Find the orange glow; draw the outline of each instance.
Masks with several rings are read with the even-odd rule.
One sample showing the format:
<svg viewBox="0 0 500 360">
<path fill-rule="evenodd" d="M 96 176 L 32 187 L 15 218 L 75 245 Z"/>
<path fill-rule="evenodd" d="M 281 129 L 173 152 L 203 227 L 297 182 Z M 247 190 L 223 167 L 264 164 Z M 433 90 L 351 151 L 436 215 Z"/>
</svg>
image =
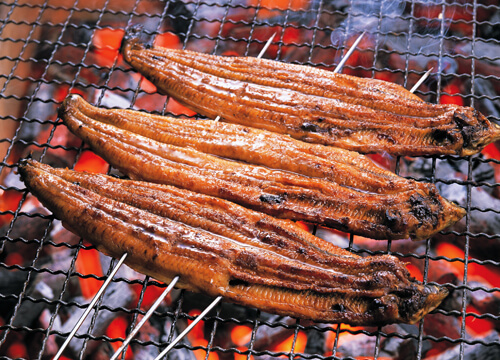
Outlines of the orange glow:
<svg viewBox="0 0 500 360">
<path fill-rule="evenodd" d="M 23 264 L 24 260 L 24 258 L 21 254 L 17 252 L 14 252 L 7 255 L 4 261 L 5 264 L 9 266 L 16 265 L 16 264 L 19 265 Z"/>
<path fill-rule="evenodd" d="M 264 18 L 272 16 L 276 14 L 276 12 L 270 9 L 278 10 L 282 11 L 287 9 L 294 10 L 306 9 L 308 6 L 309 0 L 250 0 L 248 5 L 252 6 L 259 7 L 259 11 L 258 12 L 259 18 Z"/>
<path fill-rule="evenodd" d="M 468 265 L 468 278 L 472 279 L 479 278 L 482 282 L 486 282 L 493 287 L 500 287 L 500 269 L 496 266 L 488 264 L 483 265 L 471 262 Z"/>
<path fill-rule="evenodd" d="M 157 91 L 157 90 L 156 86 L 143 76 L 141 76 L 141 89 L 147 93 L 152 94 L 156 93 Z"/>
<path fill-rule="evenodd" d="M 224 51 L 221 55 L 226 56 L 240 56 L 236 51 L 230 50 L 226 50 L 228 51 Z"/>
<path fill-rule="evenodd" d="M 7 357 L 15 359 L 16 358 L 28 358 L 28 353 L 27 349 L 25 345 L 19 342 L 13 342 L 9 347 L 6 353 Z"/>
<path fill-rule="evenodd" d="M 96 57 L 96 62 L 101 66 L 111 66 L 119 55 L 119 49 L 125 32 L 121 29 L 97 29 L 93 38 L 94 52 L 97 56 Z"/>
<path fill-rule="evenodd" d="M 177 35 L 170 32 L 168 32 L 161 34 L 157 35 L 154 41 L 154 46 L 162 47 L 167 48 L 174 49 L 178 49 L 182 48 L 182 45 L 178 36 Z"/>
<path fill-rule="evenodd" d="M 473 316 L 466 316 L 465 323 L 468 330 L 478 336 L 484 335 L 491 331 L 494 327 L 492 322 L 488 319 L 483 319 L 477 318 Z M 469 304 L 466 309 L 466 313 L 481 314 L 476 308 Z"/>
<path fill-rule="evenodd" d="M 193 111 L 182 105 L 178 102 L 172 98 L 169 98 L 166 108 L 166 111 L 175 115 L 180 115 L 193 116 L 197 113 Z"/>
<path fill-rule="evenodd" d="M 202 339 L 204 340 L 204 327 L 205 325 L 203 320 L 200 320 L 187 335 L 188 339 L 192 342 L 195 340 Z M 188 312 L 188 316 L 189 315 L 194 318 L 201 314 L 201 311 L 197 309 L 193 309 Z M 192 324 L 193 320 L 187 320 L 188 324 Z"/>
<path fill-rule="evenodd" d="M 296 221 L 296 224 L 303 229 L 311 233 L 313 228 L 313 226 L 312 225 L 302 221 Z"/>
<path fill-rule="evenodd" d="M 351 326 L 347 324 L 340 324 L 339 340 L 339 342 L 341 338 L 352 334 L 346 331 L 347 330 L 354 332 L 355 331 L 359 331 L 364 329 L 360 327 Z M 332 326 L 332 331 L 328 331 L 327 334 L 325 342 L 325 348 L 330 349 L 332 349 L 334 345 L 337 333 L 336 332 L 336 326 Z M 325 356 L 330 356 L 331 354 L 331 350 L 329 353 L 325 354 Z"/>
<path fill-rule="evenodd" d="M 465 105 L 464 104 L 463 98 L 459 95 L 462 93 L 460 87 L 454 82 L 443 87 L 443 94 L 441 95 L 439 103 L 442 104 L 455 104 L 461 106 Z"/>
<path fill-rule="evenodd" d="M 83 171 L 93 173 L 99 173 L 103 174 L 108 171 L 109 165 L 106 161 L 94 153 L 88 150 L 83 152 L 75 165 L 74 170 L 77 171 Z"/>
<path fill-rule="evenodd" d="M 18 207 L 20 201 L 22 197 L 22 193 L 14 190 L 0 190 L 0 212 L 11 211 L 15 211 Z M 13 215 L 9 214 L 0 215 L 0 227 L 8 223 L 13 219 Z"/>
<path fill-rule="evenodd" d="M 436 255 L 441 256 L 447 257 L 452 259 L 456 258 L 460 259 L 464 259 L 464 251 L 454 245 L 447 243 L 441 243 L 436 246 Z M 464 272 L 464 263 L 460 261 L 454 261 L 452 262 L 448 262 L 451 267 L 455 270 L 457 277 L 463 278 Z"/>
<path fill-rule="evenodd" d="M 143 295 L 141 306 L 141 308 L 145 309 L 150 307 L 160 296 L 165 289 L 154 285 L 148 285 Z M 139 299 L 141 293 L 144 285 L 138 284 L 133 284 L 132 287 L 137 296 L 135 298 Z M 168 302 L 170 294 L 163 300 Z"/>
<path fill-rule="evenodd" d="M 118 316 L 110 323 L 106 331 L 106 335 L 111 338 L 115 339 L 116 338 L 121 338 L 125 339 L 127 335 L 127 330 L 129 323 L 124 316 Z M 126 352 L 125 359 L 129 360 L 134 358 L 132 350 L 130 346 L 128 346 Z M 121 340 L 116 342 L 109 342 L 113 348 L 116 352 L 123 343 Z"/>
<path fill-rule="evenodd" d="M 231 331 L 231 341 L 237 346 L 241 346 L 246 344 L 250 342 L 251 338 L 252 329 L 248 326 L 242 325 L 236 325 Z"/>
<path fill-rule="evenodd" d="M 291 352 L 294 338 L 294 335 L 292 335 L 280 343 L 272 346 L 270 350 L 276 352 Z M 307 335 L 303 332 L 299 331 L 295 344 L 295 348 L 293 350 L 294 353 L 303 353 L 305 349 L 307 341 Z"/>
<path fill-rule="evenodd" d="M 468 280 L 475 280 L 488 283 L 494 287 L 500 286 L 500 269 L 496 266 L 487 264 L 483 265 L 472 262 L 468 262 Z M 441 243 L 436 246 L 436 254 L 440 256 L 445 256 L 449 258 L 455 258 L 464 259 L 465 255 L 464 251 L 454 245 L 446 243 Z M 464 263 L 456 261 L 448 263 L 455 269 L 457 277 L 463 278 L 464 274 Z"/>
<path fill-rule="evenodd" d="M 197 360 L 205 360 L 207 352 L 205 349 L 197 349 L 193 351 L 193 352 Z M 193 341 L 191 341 L 192 347 L 196 347 L 200 346 L 206 348 L 208 345 L 208 341 L 205 339 L 201 338 Z M 208 360 L 219 360 L 219 356 L 216 352 L 210 351 L 208 358 Z"/>
<path fill-rule="evenodd" d="M 234 360 L 247 360 L 248 355 L 236 353 L 234 353 Z M 239 346 L 241 347 L 237 347 L 238 350 L 243 352 L 244 351 L 248 350 L 248 348 Z M 249 359 L 252 360 L 255 358 L 251 354 Z"/>
<path fill-rule="evenodd" d="M 103 274 L 98 251 L 94 249 L 81 249 L 78 254 L 75 265 L 75 270 L 79 273 L 83 275 L 88 275 L 93 274 L 99 277 L 103 276 Z M 87 299 L 93 298 L 100 288 L 103 282 L 103 281 L 92 278 L 83 278 L 79 277 L 79 281 L 81 289 L 82 295 Z"/>
<path fill-rule="evenodd" d="M 423 281 L 423 277 L 422 273 L 418 267 L 413 264 L 409 263 L 405 265 L 407 266 L 406 267 L 410 273 L 413 277 L 420 281 Z"/>
</svg>

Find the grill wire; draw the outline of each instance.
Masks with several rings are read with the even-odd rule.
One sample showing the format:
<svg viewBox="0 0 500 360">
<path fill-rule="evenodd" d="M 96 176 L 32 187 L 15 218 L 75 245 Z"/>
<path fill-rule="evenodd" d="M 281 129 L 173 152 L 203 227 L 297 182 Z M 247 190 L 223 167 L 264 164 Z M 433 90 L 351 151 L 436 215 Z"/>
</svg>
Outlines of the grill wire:
<svg viewBox="0 0 500 360">
<path fill-rule="evenodd" d="M 60 316 L 72 308 L 84 309 L 88 301 L 67 300 L 75 279 L 88 278 L 103 280 L 105 276 L 82 274 L 75 269 L 78 254 L 90 248 L 81 238 L 74 243 L 59 242 L 51 236 L 59 221 L 39 208 L 29 208 L 29 194 L 12 173 L 23 150 L 28 149 L 37 160 L 54 163 L 58 154 L 70 154 L 73 163 L 63 165 L 73 167 L 86 151 L 85 144 L 58 143 L 63 126 L 57 116 L 57 109 L 68 92 L 93 93 L 96 105 L 141 108 L 148 96 L 161 105 L 147 110 L 171 115 L 170 98 L 144 93 L 145 83 L 115 56 L 111 63 L 104 65 L 93 62 L 93 45 L 98 29 L 126 29 L 136 23 L 149 23 L 145 30 L 151 36 L 170 30 L 178 35 L 184 48 L 196 43 L 195 50 L 218 54 L 233 51 L 242 55 L 256 56 L 269 36 L 276 32 L 272 50 L 263 57 L 332 69 L 349 47 L 349 38 L 368 27 L 371 49 L 361 46 L 357 56 L 372 56 L 371 65 L 360 62 L 345 66 L 346 71 L 367 76 L 396 78 L 407 88 L 427 70 L 415 67 L 415 62 L 434 60 L 436 71 L 425 87 L 415 93 L 430 101 L 440 101 L 443 96 L 453 95 L 444 90 L 445 86 L 459 80 L 463 89 L 458 96 L 465 104 L 480 108 L 490 120 L 499 122 L 499 95 L 479 91 L 485 83 L 500 84 L 500 72 L 483 74 L 480 64 L 500 62 L 499 53 L 481 54 L 483 47 L 500 47 L 500 25 L 492 20 L 500 18 L 500 8 L 491 2 L 436 1 L 299 1 L 291 0 L 273 11 L 272 2 L 239 0 L 186 2 L 124 1 L 118 6 L 112 0 L 87 2 L 76 1 L 5 1 L 0 3 L 0 49 L 10 45 L 15 50 L 8 54 L 2 49 L 0 61 L 9 64 L 9 72 L 0 73 L 0 102 L 19 107 L 19 112 L 0 113 L 3 123 L 16 122 L 17 130 L 6 138 L 0 137 L 0 143 L 7 151 L 0 164 L 0 189 L 16 199 L 15 208 L 0 208 L 0 215 L 8 219 L 0 233 L 0 276 L 17 274 L 22 278 L 17 287 L 10 288 L 0 280 L 0 309 L 6 323 L 0 323 L 0 359 L 11 359 L 6 349 L 16 339 L 23 337 L 31 343 L 29 353 L 32 358 L 42 359 L 50 344 L 50 335 L 67 336 L 68 332 L 53 330 Z M 381 344 L 392 339 L 412 341 L 416 353 L 399 358 L 425 358 L 429 347 L 442 344 L 458 347 L 457 358 L 466 359 L 469 346 L 482 345 L 494 350 L 500 348 L 498 336 L 491 338 L 472 337 L 466 334 L 466 319 L 489 320 L 496 325 L 499 320 L 499 306 L 488 311 L 469 312 L 467 307 L 469 295 L 482 293 L 500 297 L 500 284 L 491 280 L 491 286 L 471 282 L 468 276 L 472 268 L 493 268 L 497 272 L 500 264 L 494 250 L 500 234 L 480 231 L 474 225 L 475 215 L 482 214 L 499 220 L 500 208 L 491 203 L 475 204 L 476 189 L 486 192 L 498 192 L 500 184 L 490 177 L 484 179 L 474 171 L 483 166 L 500 166 L 500 158 L 469 157 L 464 159 L 449 157 L 424 157 L 412 160 L 426 168 L 425 174 L 414 175 L 407 159 L 393 159 L 382 153 L 381 158 L 390 161 L 402 175 L 436 183 L 451 192 L 464 190 L 467 213 L 463 228 L 443 231 L 437 239 L 427 240 L 407 253 L 393 241 L 368 250 L 355 236 L 349 236 L 345 247 L 361 254 L 391 253 L 407 261 L 423 264 L 424 282 L 434 266 L 464 264 L 457 283 L 446 283 L 455 292 L 456 309 L 438 309 L 433 312 L 458 327 L 448 335 L 433 336 L 424 332 L 426 318 L 405 334 L 382 328 L 346 328 L 335 325 L 330 327 L 279 317 L 265 316 L 258 311 L 220 305 L 205 320 L 207 345 L 202 347 L 182 343 L 176 348 L 194 350 L 202 348 L 225 359 L 234 354 L 261 359 L 285 357 L 310 359 L 341 358 L 383 358 Z M 307 346 L 310 352 L 255 350 L 256 332 L 261 328 L 291 330 L 294 345 L 302 331 L 311 339 L 330 333 L 335 339 L 328 354 L 313 351 L 312 339 Z M 102 305 L 92 316 L 93 326 L 106 313 L 130 316 L 133 325 L 145 311 L 140 308 L 148 288 L 166 286 L 149 278 L 132 280 L 122 276 L 113 281 L 140 287 L 137 307 Z M 246 324 L 253 330 L 248 350 L 218 345 L 215 341 L 221 328 Z M 171 326 L 191 318 L 185 311 L 198 297 L 184 291 L 173 297 L 172 307 L 156 313 L 157 318 L 169 319 Z M 371 345 L 365 353 L 357 355 L 339 355 L 340 334 L 363 335 Z M 61 279 L 61 294 L 33 297 L 28 291 L 34 279 L 42 276 L 48 279 Z M 35 321 L 31 324 L 17 323 L 26 305 L 51 309 L 46 327 Z M 459 238 L 463 257 L 436 255 L 433 251 L 434 243 Z M 72 252 L 65 269 L 46 268 L 42 254 L 55 253 L 62 248 Z M 95 336 L 88 333 L 75 336 L 82 341 L 82 348 L 75 358 L 85 358 L 85 349 L 93 342 L 116 344 L 120 339 L 105 335 Z M 26 249 L 24 262 L 7 261 L 6 253 L 16 247 Z M 435 18 L 415 12 L 425 4 L 435 6 L 444 16 Z M 461 179 L 445 177 L 440 168 L 445 162 L 465 175 Z M 15 235 L 30 224 L 37 227 L 36 236 L 29 238 Z M 45 142 L 29 137 L 29 129 L 42 128 L 46 135 Z M 132 344 L 162 348 L 162 342 L 136 339 Z M 472 19 L 454 19 L 450 11 L 463 10 L 472 15 Z M 478 242 L 492 245 L 479 255 L 473 253 Z M 470 28 L 471 32 L 463 34 L 450 30 L 453 26 Z M 485 11 L 495 15 L 481 22 L 477 17 Z M 27 29 L 22 38 L 8 28 Z M 457 53 L 450 44 L 461 44 L 465 53 Z M 400 68 L 390 65 L 395 57 L 402 59 Z M 46 92 L 50 86 L 57 86 L 61 94 Z M 100 74 L 93 82 L 88 80 L 90 74 Z M 469 65 L 469 73 L 462 72 L 463 64 Z M 198 304 L 208 304 L 209 299 L 204 298 Z M 116 80 L 130 79 L 125 85 Z M 289 34 L 300 34 L 290 41 Z M 325 234 L 324 228 L 318 234 Z"/>
</svg>

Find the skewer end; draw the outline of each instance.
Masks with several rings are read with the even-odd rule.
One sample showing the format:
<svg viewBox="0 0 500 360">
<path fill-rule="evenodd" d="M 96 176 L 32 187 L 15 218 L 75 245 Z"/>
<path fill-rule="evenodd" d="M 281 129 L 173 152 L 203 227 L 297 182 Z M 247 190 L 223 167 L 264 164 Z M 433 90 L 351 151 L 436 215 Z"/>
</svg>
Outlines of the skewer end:
<svg viewBox="0 0 500 360">
<path fill-rule="evenodd" d="M 126 30 L 126 32 L 122 40 L 120 47 L 120 52 L 124 58 L 127 63 L 130 59 L 130 50 L 137 48 L 145 48 L 147 43 L 148 42 L 143 39 L 142 38 L 144 34 L 142 25 L 135 25 Z"/>
</svg>

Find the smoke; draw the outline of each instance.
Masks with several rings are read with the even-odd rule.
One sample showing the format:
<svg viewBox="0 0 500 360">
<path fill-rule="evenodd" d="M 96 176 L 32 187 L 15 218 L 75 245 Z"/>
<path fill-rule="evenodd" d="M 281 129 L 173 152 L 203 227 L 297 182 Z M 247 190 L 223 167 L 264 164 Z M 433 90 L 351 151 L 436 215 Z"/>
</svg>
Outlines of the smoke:
<svg viewBox="0 0 500 360">
<path fill-rule="evenodd" d="M 406 21 L 402 21 L 401 16 L 404 12 L 406 5 L 406 1 L 398 0 L 353 0 L 346 12 L 348 14 L 344 22 L 331 33 L 331 40 L 333 45 L 339 46 L 345 42 L 345 38 L 354 33 L 360 33 L 366 31 L 369 35 L 376 32 L 385 33 L 399 29 L 403 26 L 407 26 Z"/>
</svg>

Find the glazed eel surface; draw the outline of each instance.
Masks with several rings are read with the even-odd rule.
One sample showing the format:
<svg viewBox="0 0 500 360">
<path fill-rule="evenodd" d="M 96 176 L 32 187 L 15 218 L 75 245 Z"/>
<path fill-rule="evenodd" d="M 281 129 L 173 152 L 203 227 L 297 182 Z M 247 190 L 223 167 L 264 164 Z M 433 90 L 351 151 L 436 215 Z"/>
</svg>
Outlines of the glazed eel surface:
<svg viewBox="0 0 500 360">
<path fill-rule="evenodd" d="M 168 283 L 176 275 L 180 276 L 179 287 L 213 296 L 221 295 L 228 301 L 259 308 L 264 311 L 324 322 L 343 322 L 362 325 L 381 325 L 394 322 L 414 323 L 438 305 L 448 293 L 446 289 L 435 285 L 425 285 L 412 278 L 402 262 L 390 255 L 361 257 L 334 246 L 308 233 L 291 221 L 278 219 L 242 207 L 224 200 L 168 186 L 130 180 L 124 180 L 98 174 L 80 173 L 65 169 L 56 169 L 32 160 L 26 160 L 19 166 L 19 171 L 28 189 L 66 225 L 106 254 L 117 258 L 127 252 L 127 264 L 137 270 Z"/>
<path fill-rule="evenodd" d="M 399 155 L 422 155 L 443 154 L 472 155 L 491 142 L 500 139 L 500 126 L 490 122 L 480 113 L 472 108 L 453 105 L 431 104 L 423 101 L 399 85 L 373 79 L 364 79 L 309 67 L 250 57 L 223 57 L 189 51 L 146 47 L 140 42 L 135 34 L 129 32 L 121 48 L 124 58 L 131 66 L 153 82 L 161 93 L 170 95 L 183 104 L 203 115 L 214 119 L 219 114 L 224 121 L 236 123 L 286 134 L 303 141 L 335 146 L 364 153 L 383 152 Z"/>
<path fill-rule="evenodd" d="M 277 217 L 312 222 L 376 239 L 395 239 L 404 238 L 423 239 L 459 220 L 464 214 L 464 210 L 441 197 L 434 185 L 408 186 L 411 182 L 403 182 L 409 187 L 396 192 L 377 193 L 351 187 L 327 178 L 310 176 L 295 172 L 226 159 L 171 142 L 175 135 L 162 138 L 144 136 L 127 129 L 123 121 L 132 112 L 110 112 L 85 105 L 76 96 L 71 96 L 65 102 L 59 113 L 67 127 L 114 167 L 133 179 L 167 184 L 222 198 Z M 113 117 L 118 117 L 121 121 L 110 124 Z M 364 164 L 362 168 L 375 169 Z M 138 117 L 138 113 L 134 111 L 133 116 Z"/>
</svg>

